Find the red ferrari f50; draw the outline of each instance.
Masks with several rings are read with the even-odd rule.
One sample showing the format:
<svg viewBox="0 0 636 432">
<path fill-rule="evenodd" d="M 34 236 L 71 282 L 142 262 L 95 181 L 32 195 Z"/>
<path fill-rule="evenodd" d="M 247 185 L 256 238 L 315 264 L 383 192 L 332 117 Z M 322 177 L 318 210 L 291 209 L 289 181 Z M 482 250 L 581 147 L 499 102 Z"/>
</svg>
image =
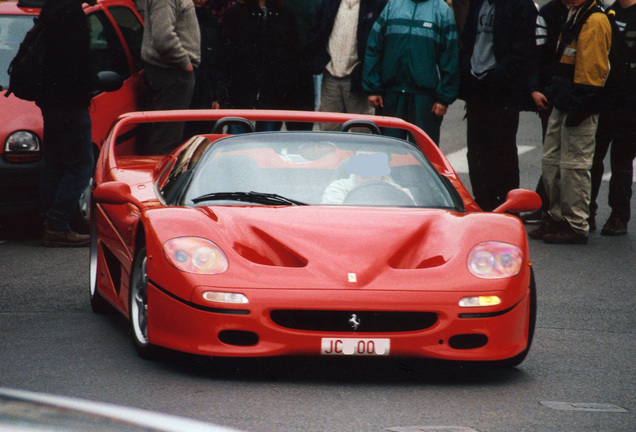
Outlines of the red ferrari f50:
<svg viewBox="0 0 636 432">
<path fill-rule="evenodd" d="M 143 358 L 157 356 L 163 348 L 210 356 L 346 355 L 423 357 L 439 359 L 493 362 L 514 367 L 525 359 L 533 337 L 536 315 L 536 294 L 525 230 L 520 220 L 507 212 L 533 211 L 541 205 L 534 191 L 512 190 L 505 203 L 493 212 L 481 212 L 438 147 L 418 128 L 397 118 L 309 112 L 215 110 L 131 113 L 120 117 L 103 146 L 96 170 L 93 194 L 90 297 L 94 312 L 115 308 L 129 320 L 136 349 Z M 197 120 L 217 122 L 209 134 L 192 136 L 167 156 L 136 156 L 133 142 L 123 133 L 136 123 Z M 253 132 L 253 122 L 266 120 L 280 122 L 325 122 L 342 124 L 341 132 Z M 388 128 L 405 129 L 412 138 L 411 142 L 385 136 L 380 133 Z M 238 127 L 247 133 L 227 134 Z"/>
</svg>

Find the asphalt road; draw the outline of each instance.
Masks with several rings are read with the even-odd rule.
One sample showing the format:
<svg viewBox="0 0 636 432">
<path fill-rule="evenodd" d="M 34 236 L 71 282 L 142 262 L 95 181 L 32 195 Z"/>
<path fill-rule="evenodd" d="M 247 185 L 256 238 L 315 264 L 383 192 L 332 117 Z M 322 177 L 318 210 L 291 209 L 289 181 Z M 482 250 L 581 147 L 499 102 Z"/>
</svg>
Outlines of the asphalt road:
<svg viewBox="0 0 636 432">
<path fill-rule="evenodd" d="M 253 432 L 336 431 L 341 432 L 432 431 L 461 432 L 516 432 L 523 431 L 630 432 L 636 430 L 636 350 L 634 301 L 636 292 L 636 222 L 632 222 L 629 235 L 612 239 L 593 232 L 587 246 L 548 245 L 532 240 L 531 249 L 538 289 L 538 321 L 534 344 L 526 361 L 518 369 L 499 371 L 452 367 L 435 362 L 386 359 L 296 358 L 223 360 L 174 355 L 161 362 L 149 362 L 136 357 L 125 323 L 121 317 L 93 315 L 88 302 L 88 249 L 48 249 L 41 247 L 37 232 L 11 233 L 0 246 L 0 386 L 45 392 L 141 408 L 198 419 Z M 536 115 L 523 114 L 519 137 L 523 187 L 534 188 L 540 169 L 540 127 Z M 460 102 L 455 104 L 444 122 L 441 146 L 461 173 L 465 171 L 464 140 L 465 129 Z M 608 216 L 606 180 L 601 191 L 599 222 L 603 223 Z"/>
</svg>

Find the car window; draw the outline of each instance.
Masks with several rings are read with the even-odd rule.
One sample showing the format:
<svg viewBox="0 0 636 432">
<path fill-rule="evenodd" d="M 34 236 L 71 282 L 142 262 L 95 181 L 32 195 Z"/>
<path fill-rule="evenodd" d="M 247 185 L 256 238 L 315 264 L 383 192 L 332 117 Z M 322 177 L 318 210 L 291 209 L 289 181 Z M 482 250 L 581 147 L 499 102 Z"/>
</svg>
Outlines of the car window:
<svg viewBox="0 0 636 432">
<path fill-rule="evenodd" d="M 7 71 L 10 63 L 17 53 L 20 45 L 26 34 L 34 25 L 33 16 L 3 15 L 0 18 L 0 87 L 7 88 L 9 84 L 9 77 Z"/>
<path fill-rule="evenodd" d="M 141 53 L 141 49 L 143 34 L 143 26 L 141 22 L 132 10 L 123 6 L 115 6 L 108 9 L 119 28 L 124 38 L 133 58 L 133 62 L 136 70 L 142 69 Z"/>
<path fill-rule="evenodd" d="M 161 190 L 162 193 L 167 202 L 172 202 L 192 176 L 194 167 L 211 143 L 207 138 L 202 137 L 198 137 L 193 139 L 190 146 L 183 152 L 180 155 L 169 174 Z"/>
<path fill-rule="evenodd" d="M 124 79 L 131 77 L 131 72 L 123 45 L 110 21 L 102 11 L 97 11 L 88 16 L 88 24 L 90 36 L 90 44 L 91 56 L 95 72 L 104 71 L 112 71 L 116 72 Z"/>
<path fill-rule="evenodd" d="M 195 168 L 181 203 L 185 205 L 243 205 L 247 203 L 280 205 L 280 196 L 299 203 L 314 205 L 341 205 L 419 207 L 459 209 L 461 205 L 454 190 L 441 177 L 419 150 L 405 141 L 370 134 L 309 132 L 305 133 L 289 133 L 245 134 L 220 139 L 210 146 Z M 278 195 L 270 201 L 262 195 Z"/>
</svg>

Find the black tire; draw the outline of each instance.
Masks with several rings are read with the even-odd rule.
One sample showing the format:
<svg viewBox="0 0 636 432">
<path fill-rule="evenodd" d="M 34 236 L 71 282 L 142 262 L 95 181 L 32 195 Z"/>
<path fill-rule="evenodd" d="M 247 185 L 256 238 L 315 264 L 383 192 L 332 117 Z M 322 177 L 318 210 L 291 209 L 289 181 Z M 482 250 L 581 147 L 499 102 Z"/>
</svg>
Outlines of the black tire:
<svg viewBox="0 0 636 432">
<path fill-rule="evenodd" d="M 70 221 L 71 229 L 78 233 L 83 234 L 89 233 L 90 223 L 91 200 L 92 178 L 89 183 L 82 193 Z"/>
<path fill-rule="evenodd" d="M 89 258 L 89 289 L 90 303 L 92 311 L 97 314 L 109 314 L 115 310 L 101 294 L 100 294 L 97 286 L 98 276 L 100 272 L 100 259 L 98 249 L 97 234 L 96 219 L 91 222 L 91 234 Z"/>
<path fill-rule="evenodd" d="M 139 356 L 145 359 L 153 360 L 157 358 L 159 353 L 159 348 L 149 342 L 147 332 L 148 306 L 147 292 L 148 280 L 146 270 L 146 259 L 147 261 L 146 247 L 142 246 L 136 254 L 131 272 L 130 282 L 129 307 L 129 322 L 133 339 L 133 344 Z"/>
<path fill-rule="evenodd" d="M 529 323 L 527 346 L 525 350 L 511 358 L 494 362 L 493 364 L 498 367 L 507 368 L 512 368 L 521 364 L 527 356 L 530 350 L 534 336 L 536 324 L 537 308 L 537 295 L 534 274 L 533 270 L 531 268 L 530 286 L 529 284 L 530 294 L 530 302 Z"/>
</svg>

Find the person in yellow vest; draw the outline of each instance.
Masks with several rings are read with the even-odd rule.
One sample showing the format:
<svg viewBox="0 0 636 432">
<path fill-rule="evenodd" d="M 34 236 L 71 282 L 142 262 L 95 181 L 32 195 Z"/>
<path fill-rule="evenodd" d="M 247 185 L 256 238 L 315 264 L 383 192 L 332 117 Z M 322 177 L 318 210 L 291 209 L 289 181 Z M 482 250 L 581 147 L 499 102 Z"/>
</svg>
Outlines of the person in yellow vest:
<svg viewBox="0 0 636 432">
<path fill-rule="evenodd" d="M 610 71 L 609 59 L 612 31 L 608 18 L 595 0 L 567 0 L 570 9 L 557 46 L 558 64 L 545 96 L 554 107 L 549 119 L 544 144 L 542 162 L 542 176 L 550 202 L 549 215 L 539 228 L 528 233 L 530 237 L 554 244 L 587 244 L 589 229 L 588 219 L 590 214 L 591 170 L 595 147 L 595 138 L 601 101 L 601 92 Z"/>
</svg>

